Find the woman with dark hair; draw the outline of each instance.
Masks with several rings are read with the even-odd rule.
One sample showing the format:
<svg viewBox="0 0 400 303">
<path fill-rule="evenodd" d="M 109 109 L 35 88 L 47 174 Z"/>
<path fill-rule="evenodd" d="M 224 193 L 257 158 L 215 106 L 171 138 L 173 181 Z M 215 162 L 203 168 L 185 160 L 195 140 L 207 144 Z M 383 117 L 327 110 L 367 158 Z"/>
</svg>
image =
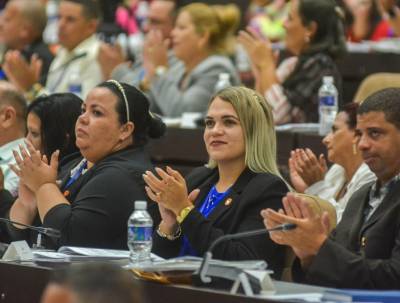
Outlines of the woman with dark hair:
<svg viewBox="0 0 400 303">
<path fill-rule="evenodd" d="M 16 201 L 10 211 L 10 219 L 31 225 L 35 219 L 44 226 L 60 230 L 62 236 L 53 243 L 46 243 L 50 248 L 66 245 L 121 249 L 127 249 L 127 220 L 134 207 L 134 201 L 146 199 L 142 174 L 146 171 L 152 169 L 151 163 L 143 148 L 148 138 L 161 136 L 165 129 L 164 124 L 150 112 L 147 98 L 134 87 L 112 80 L 103 83 L 91 90 L 82 106 L 82 112 L 77 121 L 75 129 L 76 143 L 82 155 L 80 159 L 74 160 L 66 164 L 61 171 L 68 171 L 67 175 L 60 175 L 61 185 L 56 184 L 59 152 L 52 153 L 50 161 L 43 159 L 40 151 L 28 144 L 29 152 L 22 148 L 20 152 L 14 154 L 17 163 L 13 169 L 20 177 L 20 183 L 26 187 L 28 193 Z M 19 226 L 8 225 L 12 239 L 26 238 L 25 231 Z M 148 209 L 156 224 L 159 220 L 158 210 L 155 204 Z"/>
<path fill-rule="evenodd" d="M 320 155 L 318 160 L 311 150 L 307 149 L 306 150 L 300 149 L 292 151 L 289 161 L 290 176 L 292 184 L 296 190 L 298 192 L 316 195 L 331 202 L 335 206 L 337 214 L 337 221 L 339 222 L 349 199 L 355 191 L 376 178 L 369 168 L 363 161 L 361 154 L 358 150 L 357 145 L 356 120 L 358 103 L 348 103 L 337 115 L 330 133 L 324 137 L 323 142 L 328 151 L 328 160 L 335 164 L 327 171 L 324 155 Z"/>
<path fill-rule="evenodd" d="M 75 136 L 74 129 L 76 121 L 81 111 L 82 100 L 73 94 L 66 93 L 64 94 L 55 94 L 48 96 L 43 96 L 38 98 L 28 106 L 26 119 L 27 129 L 26 139 L 32 143 L 36 149 L 40 150 L 48 159 L 55 150 L 60 150 L 60 160 L 67 158 L 79 156 L 78 149 L 75 144 Z M 6 217 L 17 196 L 24 193 L 24 186 L 17 185 L 18 192 L 12 193 L 6 189 L 1 192 L 0 203 L 0 217 Z M 1 238 L 0 234 L 1 241 L 7 241 L 9 237 Z"/>
<path fill-rule="evenodd" d="M 347 40 L 353 42 L 360 42 L 364 40 L 376 41 L 393 36 L 392 30 L 388 21 L 382 18 L 376 0 L 342 0 L 342 5 L 345 11 L 346 19 L 346 32 Z"/>
<path fill-rule="evenodd" d="M 33 146 L 49 159 L 56 150 L 60 151 L 59 160 L 78 151 L 75 141 L 75 124 L 81 112 L 82 100 L 72 93 L 58 93 L 47 96 L 41 96 L 36 99 L 28 106 L 27 113 L 27 139 L 31 142 Z"/>
<path fill-rule="evenodd" d="M 284 60 L 277 69 L 276 57 L 269 42 L 262 39 L 251 29 L 247 32 L 241 31 L 239 37 L 239 42 L 244 46 L 248 53 L 251 61 L 256 82 L 256 88 L 259 92 L 264 94 L 268 102 L 272 105 L 275 123 L 280 124 L 292 122 L 318 122 L 318 90 L 322 84 L 322 77 L 327 76 L 333 76 L 335 85 L 338 89 L 340 102 L 342 81 L 334 59 L 345 52 L 345 38 L 340 9 L 336 5 L 334 0 L 292 0 L 288 17 L 285 23 L 286 33 L 285 42 L 287 50 L 296 56 Z"/>
</svg>

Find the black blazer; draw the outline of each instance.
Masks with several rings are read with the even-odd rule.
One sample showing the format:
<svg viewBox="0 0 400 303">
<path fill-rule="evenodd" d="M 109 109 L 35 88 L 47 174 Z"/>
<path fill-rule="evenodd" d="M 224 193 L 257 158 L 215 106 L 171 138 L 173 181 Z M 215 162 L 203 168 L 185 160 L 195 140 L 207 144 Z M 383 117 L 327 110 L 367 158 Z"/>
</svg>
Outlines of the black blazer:
<svg viewBox="0 0 400 303">
<path fill-rule="evenodd" d="M 146 200 L 142 175 L 147 170 L 152 168 L 150 160 L 141 148 L 128 147 L 128 148 L 114 153 L 101 160 L 85 173 L 78 178 L 70 187 L 65 188 L 70 170 L 78 164 L 82 158 L 69 162 L 60 174 L 69 173 L 62 179 L 61 189 L 70 204 L 59 204 L 50 209 L 44 218 L 42 225 L 60 230 L 62 237 L 55 242 L 46 241 L 46 247 L 55 248 L 65 245 L 117 249 L 127 249 L 127 221 L 134 208 L 134 200 Z M 156 225 L 160 221 L 157 205 L 153 202 L 149 202 L 148 209 Z M 15 239 L 26 236 L 8 223 L 11 236 Z M 31 241 L 35 241 L 35 236 L 30 234 Z M 37 217 L 37 225 L 41 223 Z"/>
<path fill-rule="evenodd" d="M 182 232 L 189 240 L 193 248 L 201 255 L 205 253 L 212 242 L 223 235 L 265 228 L 260 213 L 261 209 L 270 208 L 277 210 L 282 207 L 282 198 L 288 191 L 286 184 L 279 177 L 265 173 L 254 173 L 247 169 L 243 172 L 233 186 L 230 192 L 214 210 L 206 220 L 198 210 L 211 188 L 218 181 L 218 170 L 202 167 L 194 171 L 187 179 L 188 188 L 189 192 L 196 188 L 200 188 L 200 194 L 195 203 L 196 208 L 192 210 L 181 224 Z M 268 267 L 276 271 L 274 276 L 279 277 L 283 268 L 284 252 L 284 247 L 276 244 L 270 240 L 268 234 L 223 242 L 217 246 L 213 252 L 213 257 L 217 259 L 232 260 L 262 259 L 267 261 Z M 172 241 L 162 238 L 155 233 L 153 245 L 153 252 L 165 258 L 176 257 L 181 249 L 182 238 Z"/>
<path fill-rule="evenodd" d="M 309 283 L 332 287 L 345 288 L 386 289 L 400 289 L 400 181 L 390 190 L 382 202 L 368 220 L 364 223 L 364 210 L 368 202 L 369 194 L 372 184 L 367 185 L 355 192 L 349 201 L 341 221 L 321 248 L 306 274 L 301 272 L 298 263 L 294 269 L 294 276 L 297 281 L 304 281 Z"/>
</svg>

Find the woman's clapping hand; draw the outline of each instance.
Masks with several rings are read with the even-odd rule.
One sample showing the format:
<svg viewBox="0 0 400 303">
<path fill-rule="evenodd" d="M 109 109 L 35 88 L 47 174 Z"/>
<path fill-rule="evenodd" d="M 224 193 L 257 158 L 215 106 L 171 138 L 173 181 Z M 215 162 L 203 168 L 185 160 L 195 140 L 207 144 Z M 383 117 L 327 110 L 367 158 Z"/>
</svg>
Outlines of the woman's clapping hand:
<svg viewBox="0 0 400 303">
<path fill-rule="evenodd" d="M 143 176 L 146 183 L 146 191 L 151 200 L 156 202 L 163 207 L 173 212 L 176 217 L 184 207 L 193 205 L 193 202 L 198 193 L 198 190 L 193 191 L 189 196 L 188 193 L 186 182 L 180 173 L 168 167 L 164 170 L 156 167 L 157 176 L 148 170 Z"/>
<path fill-rule="evenodd" d="M 14 157 L 16 161 L 16 165 L 11 165 L 11 169 L 20 177 L 20 182 L 26 186 L 30 190 L 35 193 L 41 186 L 48 183 L 52 183 L 56 184 L 59 150 L 53 153 L 49 162 L 45 155 L 41 155 L 40 151 L 36 150 L 30 142 L 26 140 L 26 147 L 22 146 L 19 147 L 19 151 L 13 151 Z"/>
</svg>

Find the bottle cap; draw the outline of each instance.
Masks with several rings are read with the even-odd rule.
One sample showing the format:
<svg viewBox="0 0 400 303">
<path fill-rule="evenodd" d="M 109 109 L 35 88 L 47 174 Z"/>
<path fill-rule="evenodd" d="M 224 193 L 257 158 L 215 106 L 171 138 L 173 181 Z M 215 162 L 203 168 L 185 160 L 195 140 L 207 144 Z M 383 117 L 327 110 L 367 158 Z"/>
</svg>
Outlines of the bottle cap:
<svg viewBox="0 0 400 303">
<path fill-rule="evenodd" d="M 230 76 L 229 73 L 220 73 L 219 76 L 219 80 L 229 80 Z"/>
<path fill-rule="evenodd" d="M 146 210 L 147 208 L 147 201 L 135 201 L 135 210 Z"/>
<path fill-rule="evenodd" d="M 323 79 L 323 83 L 327 83 L 332 84 L 334 82 L 334 78 L 331 76 L 324 76 Z"/>
</svg>

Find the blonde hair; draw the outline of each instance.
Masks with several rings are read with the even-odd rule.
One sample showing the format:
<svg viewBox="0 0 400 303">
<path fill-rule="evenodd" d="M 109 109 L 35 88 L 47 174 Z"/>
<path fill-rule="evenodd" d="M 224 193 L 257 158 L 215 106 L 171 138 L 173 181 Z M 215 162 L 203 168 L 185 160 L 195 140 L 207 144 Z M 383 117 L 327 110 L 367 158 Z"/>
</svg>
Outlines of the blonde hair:
<svg viewBox="0 0 400 303">
<path fill-rule="evenodd" d="M 245 165 L 252 171 L 256 173 L 270 173 L 282 178 L 278 169 L 276 158 L 276 137 L 271 106 L 266 101 L 260 94 L 253 90 L 245 87 L 230 87 L 222 90 L 213 96 L 209 104 L 209 107 L 216 97 L 231 104 L 238 115 L 244 136 L 245 144 Z M 215 161 L 209 159 L 208 167 L 213 168 L 217 166 Z"/>
<path fill-rule="evenodd" d="M 240 19 L 240 12 L 237 6 L 233 4 L 225 5 L 218 5 L 212 6 L 202 3 L 192 3 L 183 7 L 179 11 L 179 13 L 183 12 L 187 12 L 190 16 L 197 33 L 200 35 L 207 33 L 209 34 L 209 46 L 212 53 L 227 55 L 233 54 L 234 48 L 234 35 L 239 25 Z"/>
</svg>

